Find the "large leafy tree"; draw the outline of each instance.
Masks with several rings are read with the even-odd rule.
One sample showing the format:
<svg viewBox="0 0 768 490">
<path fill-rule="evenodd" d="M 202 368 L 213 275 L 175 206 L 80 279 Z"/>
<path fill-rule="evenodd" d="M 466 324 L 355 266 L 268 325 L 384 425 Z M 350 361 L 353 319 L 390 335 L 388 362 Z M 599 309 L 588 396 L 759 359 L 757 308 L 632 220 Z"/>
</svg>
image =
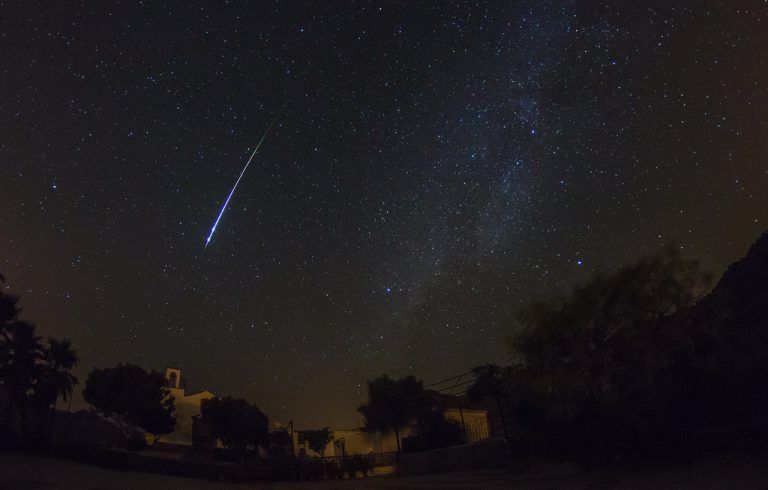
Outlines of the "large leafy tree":
<svg viewBox="0 0 768 490">
<path fill-rule="evenodd" d="M 463 440 L 464 435 L 461 426 L 456 422 L 445 417 L 444 412 L 438 408 L 433 408 L 421 414 L 417 420 L 418 428 L 418 438 L 421 449 L 432 449 L 460 444 Z"/>
<path fill-rule="evenodd" d="M 148 432 L 157 434 L 172 428 L 174 424 L 162 424 L 163 420 L 173 420 L 174 400 L 170 395 L 163 375 L 153 370 L 149 372 L 139 366 L 128 364 L 119 364 L 115 367 L 102 369 L 94 368 L 88 375 L 83 393 L 85 400 L 106 416 L 114 420 L 125 437 L 130 439 L 134 436 L 136 429 L 140 427 Z M 158 426 L 163 430 L 157 433 Z"/>
<path fill-rule="evenodd" d="M 486 364 L 472 368 L 473 381 L 466 391 L 469 399 L 474 401 L 491 402 L 495 405 L 504 435 L 505 439 L 509 437 L 507 426 L 508 421 L 514 410 L 513 401 L 516 397 L 520 401 L 522 393 L 514 382 L 517 369 L 513 367 L 502 367 L 495 364 Z"/>
<path fill-rule="evenodd" d="M 674 388 L 670 374 L 683 353 L 690 350 L 695 343 L 691 333 L 674 320 L 674 316 L 690 305 L 709 288 L 710 276 L 700 271 L 698 262 L 684 258 L 671 247 L 652 256 L 644 258 L 609 275 L 599 275 L 583 286 L 577 287 L 566 298 L 534 302 L 521 313 L 519 327 L 511 339 L 512 356 L 520 360 L 523 374 L 547 419 L 557 435 L 551 440 L 560 446 L 591 444 L 601 450 L 614 450 L 623 444 L 632 444 L 658 421 L 657 415 Z"/>
<path fill-rule="evenodd" d="M 486 364 L 472 368 L 472 373 L 474 380 L 467 390 L 469 398 L 475 400 L 482 400 L 487 398 L 498 399 L 506 394 L 506 387 L 505 385 L 508 369 L 494 364 Z"/>
<path fill-rule="evenodd" d="M 268 417 L 256 406 L 243 399 L 235 399 L 231 397 L 215 398 L 203 402 L 201 413 L 203 422 L 213 437 L 220 439 L 224 446 L 242 459 L 249 447 L 255 448 L 265 443 L 268 437 Z"/>
<path fill-rule="evenodd" d="M 142 414 L 138 425 L 153 437 L 152 446 L 154 447 L 163 435 L 173 432 L 176 424 L 176 417 L 173 413 L 173 411 L 162 405 L 159 405 L 149 409 Z"/>
<path fill-rule="evenodd" d="M 423 382 L 412 376 L 396 379 L 391 378 L 385 374 L 372 380 L 368 381 L 368 403 L 359 407 L 358 410 L 364 418 L 364 429 L 369 431 L 386 432 L 395 431 L 398 449 L 400 452 L 400 428 L 416 420 L 423 415 L 429 412 L 430 404 L 423 387 Z"/>
</svg>

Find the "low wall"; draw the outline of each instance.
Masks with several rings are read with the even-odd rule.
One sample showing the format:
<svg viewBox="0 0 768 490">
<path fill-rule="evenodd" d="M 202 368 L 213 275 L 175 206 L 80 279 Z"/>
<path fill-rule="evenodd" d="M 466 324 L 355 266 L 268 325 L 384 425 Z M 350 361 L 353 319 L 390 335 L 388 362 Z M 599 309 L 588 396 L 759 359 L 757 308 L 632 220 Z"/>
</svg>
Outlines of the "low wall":
<svg viewBox="0 0 768 490">
<path fill-rule="evenodd" d="M 503 439 L 495 439 L 487 441 L 420 452 L 401 454 L 398 473 L 404 475 L 485 469 L 497 469 L 507 467 L 512 463 L 511 453 Z"/>
<path fill-rule="evenodd" d="M 116 450 L 95 446 L 82 445 L 78 446 L 69 446 L 59 445 L 50 447 L 45 451 L 48 455 L 81 463 L 91 464 L 109 469 L 121 471 L 134 471 L 175 476 L 216 480 L 245 481 L 270 479 L 269 469 L 268 465 L 256 463 L 241 465 L 230 463 L 217 463 L 194 461 L 184 458 L 151 456 L 137 451 Z"/>
</svg>

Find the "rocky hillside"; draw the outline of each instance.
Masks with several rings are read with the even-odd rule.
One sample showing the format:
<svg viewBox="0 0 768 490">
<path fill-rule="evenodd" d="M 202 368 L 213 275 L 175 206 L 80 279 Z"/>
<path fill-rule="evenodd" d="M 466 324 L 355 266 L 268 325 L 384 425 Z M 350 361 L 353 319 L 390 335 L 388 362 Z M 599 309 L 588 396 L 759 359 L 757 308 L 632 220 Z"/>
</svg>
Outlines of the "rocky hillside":
<svg viewBox="0 0 768 490">
<path fill-rule="evenodd" d="M 712 291 L 693 308 L 693 315 L 696 319 L 707 323 L 718 322 L 731 322 L 735 320 L 752 323 L 757 322 L 765 322 L 768 317 L 768 232 L 764 232 L 751 246 L 746 256 L 730 266 Z"/>
</svg>

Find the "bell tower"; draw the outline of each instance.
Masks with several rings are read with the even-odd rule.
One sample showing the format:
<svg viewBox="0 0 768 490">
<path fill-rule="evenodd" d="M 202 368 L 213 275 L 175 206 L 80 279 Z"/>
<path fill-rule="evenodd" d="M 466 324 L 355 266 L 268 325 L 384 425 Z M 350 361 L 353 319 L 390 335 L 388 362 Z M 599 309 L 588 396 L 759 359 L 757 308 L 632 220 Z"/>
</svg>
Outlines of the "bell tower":
<svg viewBox="0 0 768 490">
<path fill-rule="evenodd" d="M 166 368 L 165 376 L 168 387 L 178 389 L 182 388 L 182 383 L 181 370 L 177 368 Z"/>
</svg>

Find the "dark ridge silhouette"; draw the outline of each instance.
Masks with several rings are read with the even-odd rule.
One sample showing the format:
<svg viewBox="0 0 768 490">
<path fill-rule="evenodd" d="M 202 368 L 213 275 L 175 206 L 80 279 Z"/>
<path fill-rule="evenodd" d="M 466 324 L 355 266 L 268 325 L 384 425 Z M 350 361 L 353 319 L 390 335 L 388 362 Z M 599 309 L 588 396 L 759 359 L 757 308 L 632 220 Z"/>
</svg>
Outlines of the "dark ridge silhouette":
<svg viewBox="0 0 768 490">
<path fill-rule="evenodd" d="M 709 390 L 710 408 L 713 413 L 719 412 L 729 414 L 734 422 L 756 425 L 764 425 L 763 421 L 767 422 L 768 398 L 765 388 L 768 383 L 768 282 L 768 231 L 755 241 L 744 258 L 732 264 L 712 291 L 687 312 L 687 324 L 701 334 L 701 342 L 694 361 L 701 369 L 699 382 L 704 390 L 699 395 L 703 398 Z M 725 417 L 721 417 L 721 423 L 725 423 Z"/>
<path fill-rule="evenodd" d="M 745 257 L 731 264 L 711 292 L 692 308 L 694 315 L 698 318 L 708 318 L 709 320 L 724 319 L 742 314 L 747 314 L 751 311 L 764 313 L 768 312 L 768 260 L 768 230 L 753 243 Z"/>
</svg>

